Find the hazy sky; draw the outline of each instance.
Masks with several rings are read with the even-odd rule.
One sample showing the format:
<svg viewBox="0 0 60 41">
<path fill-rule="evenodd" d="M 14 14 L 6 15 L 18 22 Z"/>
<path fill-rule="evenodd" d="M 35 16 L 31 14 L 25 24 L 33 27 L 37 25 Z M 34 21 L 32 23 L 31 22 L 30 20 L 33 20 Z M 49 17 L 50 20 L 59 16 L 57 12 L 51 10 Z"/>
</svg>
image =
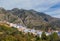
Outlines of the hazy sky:
<svg viewBox="0 0 60 41">
<path fill-rule="evenodd" d="M 60 18 L 60 0 L 0 0 L 0 7 L 2 7 L 6 9 L 18 8 L 29 9 L 33 9 L 40 12 L 44 12 L 52 16 Z"/>
</svg>

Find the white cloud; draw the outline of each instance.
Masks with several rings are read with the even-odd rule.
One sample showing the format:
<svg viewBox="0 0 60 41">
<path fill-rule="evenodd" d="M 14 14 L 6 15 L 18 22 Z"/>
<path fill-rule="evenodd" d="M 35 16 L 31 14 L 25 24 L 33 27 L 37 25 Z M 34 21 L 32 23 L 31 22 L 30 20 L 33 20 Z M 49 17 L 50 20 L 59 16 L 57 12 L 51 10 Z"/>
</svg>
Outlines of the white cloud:
<svg viewBox="0 0 60 41">
<path fill-rule="evenodd" d="M 60 0 L 0 0 L 0 7 L 3 7 L 7 9 L 12 9 L 13 8 L 33 9 L 37 11 L 45 12 L 46 11 L 46 13 L 48 13 L 50 15 L 58 13 L 60 15 L 59 13 L 60 13 L 59 10 L 56 10 L 56 9 L 53 11 L 53 9 L 49 8 L 52 7 L 54 5 L 60 2 Z M 53 16 L 56 16 L 56 15 L 53 15 Z M 60 8 L 59 8 L 60 9 Z M 59 13 L 58 12 L 59 12 Z"/>
<path fill-rule="evenodd" d="M 54 17 L 60 18 L 60 9 L 55 10 L 50 12 L 44 12 Z"/>
<path fill-rule="evenodd" d="M 47 7 L 50 7 L 51 5 L 54 5 L 54 3 L 60 2 L 56 0 L 54 0 L 52 1 L 52 0 L 1 0 L 2 2 L 1 4 L 2 4 L 2 6 L 4 6 L 5 7 L 6 6 L 6 7 L 8 6 L 8 7 L 15 7 L 16 6 L 16 7 L 20 7 L 20 8 L 36 8 L 37 6 L 38 8 L 40 7 L 40 8 L 47 8 Z M 38 7 L 38 6 L 40 6 Z"/>
</svg>

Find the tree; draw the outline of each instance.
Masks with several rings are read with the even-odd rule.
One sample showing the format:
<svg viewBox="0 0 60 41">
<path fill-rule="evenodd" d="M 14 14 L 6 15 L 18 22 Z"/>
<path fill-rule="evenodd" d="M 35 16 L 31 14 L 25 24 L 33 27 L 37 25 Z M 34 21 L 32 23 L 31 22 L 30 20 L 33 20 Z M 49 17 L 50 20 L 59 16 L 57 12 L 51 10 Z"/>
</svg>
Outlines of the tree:
<svg viewBox="0 0 60 41">
<path fill-rule="evenodd" d="M 38 36 L 34 37 L 37 39 L 34 41 L 41 41 L 41 38 Z"/>
<path fill-rule="evenodd" d="M 52 34 L 51 34 L 50 38 L 51 36 L 51 41 L 58 41 L 59 39 L 59 37 L 57 33 L 55 32 Z"/>
<path fill-rule="evenodd" d="M 41 39 L 43 40 L 47 40 L 47 36 L 46 36 L 45 32 L 42 32 Z"/>
</svg>

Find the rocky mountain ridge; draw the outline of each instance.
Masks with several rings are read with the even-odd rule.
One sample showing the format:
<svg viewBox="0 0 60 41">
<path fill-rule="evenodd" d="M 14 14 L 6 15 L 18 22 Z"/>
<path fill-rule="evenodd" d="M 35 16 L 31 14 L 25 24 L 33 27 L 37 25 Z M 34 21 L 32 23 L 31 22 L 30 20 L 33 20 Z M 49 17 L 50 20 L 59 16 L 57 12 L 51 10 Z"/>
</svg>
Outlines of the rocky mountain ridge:
<svg viewBox="0 0 60 41">
<path fill-rule="evenodd" d="M 42 29 L 47 27 L 48 29 L 50 27 L 54 29 L 59 28 L 60 27 L 59 23 L 60 25 L 60 19 L 59 18 L 55 18 L 48 15 L 42 12 L 38 12 L 33 10 L 27 10 L 15 8 L 11 10 L 5 10 L 4 8 L 0 8 L 0 20 L 3 21 L 7 21 L 13 23 L 19 23 L 28 27 L 29 28 Z"/>
</svg>

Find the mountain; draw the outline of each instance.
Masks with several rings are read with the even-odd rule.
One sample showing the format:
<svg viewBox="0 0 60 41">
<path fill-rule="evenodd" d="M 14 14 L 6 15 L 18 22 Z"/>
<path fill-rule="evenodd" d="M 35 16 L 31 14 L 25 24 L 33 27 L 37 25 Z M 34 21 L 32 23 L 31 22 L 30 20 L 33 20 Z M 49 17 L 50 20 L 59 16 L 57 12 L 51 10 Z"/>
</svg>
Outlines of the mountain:
<svg viewBox="0 0 60 41">
<path fill-rule="evenodd" d="M 3 8 L 0 8 L 0 21 L 7 21 L 11 23 L 19 23 L 23 24 L 22 20 L 18 17 L 14 15 L 10 12 L 9 12 Z"/>
<path fill-rule="evenodd" d="M 54 29 L 59 29 L 60 25 L 59 26 L 60 22 L 60 19 L 58 18 L 51 17 L 51 16 L 46 14 L 42 12 L 38 12 L 34 10 L 28 10 L 15 8 L 11 10 L 5 10 L 4 8 L 0 8 L 0 20 L 3 21 L 8 21 L 14 23 L 19 23 L 28 27 L 29 28 L 42 29 L 49 28 L 50 27 Z"/>
</svg>

